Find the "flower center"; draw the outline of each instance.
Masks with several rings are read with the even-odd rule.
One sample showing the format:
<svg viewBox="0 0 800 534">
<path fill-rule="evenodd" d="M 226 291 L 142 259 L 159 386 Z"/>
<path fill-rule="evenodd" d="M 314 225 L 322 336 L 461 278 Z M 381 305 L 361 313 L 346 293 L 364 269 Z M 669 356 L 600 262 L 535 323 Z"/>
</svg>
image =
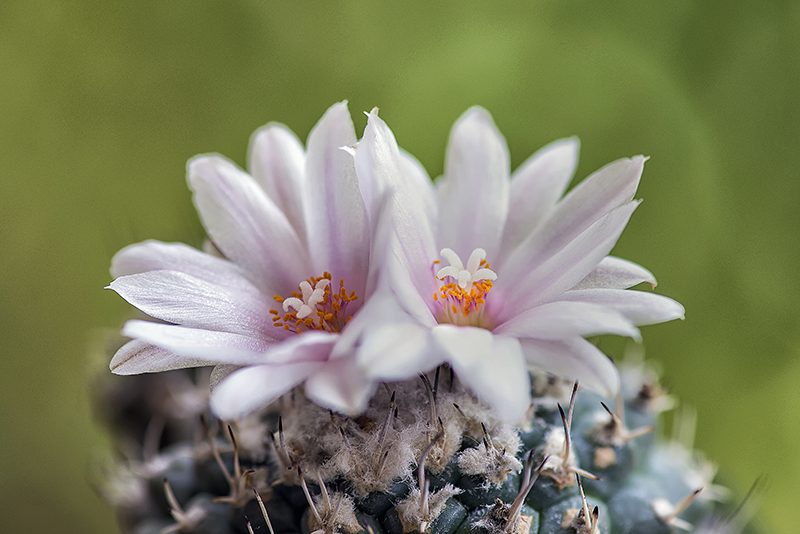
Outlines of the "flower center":
<svg viewBox="0 0 800 534">
<path fill-rule="evenodd" d="M 497 277 L 486 260 L 486 251 L 479 247 L 472 252 L 465 268 L 460 258 L 452 249 L 444 248 L 439 254 L 450 264 L 438 270 L 436 275 L 437 279 L 444 282 L 447 278 L 451 280 L 440 285 L 432 298 L 441 305 L 442 311 L 439 318 L 440 322 L 445 322 L 461 326 L 480 326 L 482 322 L 485 299 Z"/>
<path fill-rule="evenodd" d="M 346 314 L 347 305 L 358 298 L 353 290 L 348 294 L 344 284 L 344 279 L 340 279 L 338 291 L 333 292 L 331 288 L 332 275 L 325 271 L 321 277 L 312 277 L 300 283 L 297 291 L 291 293 L 291 297 L 285 298 L 278 295 L 273 297 L 276 302 L 282 304 L 283 314 L 275 309 L 271 309 L 273 325 L 299 334 L 309 330 L 319 330 L 331 332 L 339 332 L 352 317 Z"/>
</svg>

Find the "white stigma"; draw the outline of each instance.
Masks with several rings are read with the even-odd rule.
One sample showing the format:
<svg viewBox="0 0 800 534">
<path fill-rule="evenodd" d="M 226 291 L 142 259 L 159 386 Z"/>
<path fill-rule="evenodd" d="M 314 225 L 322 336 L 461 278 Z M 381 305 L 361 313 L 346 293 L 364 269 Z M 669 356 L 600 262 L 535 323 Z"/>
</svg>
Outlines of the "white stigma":
<svg viewBox="0 0 800 534">
<path fill-rule="evenodd" d="M 471 254 L 465 268 L 458 254 L 449 248 L 443 248 L 440 253 L 441 257 L 448 261 L 450 265 L 442 268 L 437 273 L 437 277 L 440 281 L 449 276 L 456 280 L 459 287 L 465 291 L 469 291 L 474 283 L 484 280 L 489 280 L 493 281 L 497 279 L 497 275 L 490 268 L 482 268 L 481 265 L 486 256 L 485 250 L 481 248 L 476 248 Z"/>
<path fill-rule="evenodd" d="M 308 281 L 301 282 L 299 286 L 302 292 L 303 299 L 292 297 L 288 298 L 283 301 L 283 308 L 284 312 L 288 312 L 290 307 L 296 311 L 296 318 L 302 319 L 307 317 L 316 311 L 316 305 L 320 303 L 324 300 L 324 292 L 331 280 L 324 278 L 317 282 L 313 290 Z"/>
</svg>

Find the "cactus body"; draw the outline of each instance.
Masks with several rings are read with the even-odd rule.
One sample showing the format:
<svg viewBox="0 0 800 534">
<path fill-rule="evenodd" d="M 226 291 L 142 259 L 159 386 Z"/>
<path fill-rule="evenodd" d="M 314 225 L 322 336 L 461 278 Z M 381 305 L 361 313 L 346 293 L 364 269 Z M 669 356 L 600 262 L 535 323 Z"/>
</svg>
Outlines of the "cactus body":
<svg viewBox="0 0 800 534">
<path fill-rule="evenodd" d="M 107 484 L 124 530 L 138 534 L 173 531 L 209 534 L 260 533 L 435 534 L 558 534 L 668 534 L 712 522 L 723 492 L 711 482 L 715 472 L 698 454 L 673 441 L 662 440 L 647 427 L 657 424 L 666 397 L 648 374 L 628 373 L 621 406 L 579 389 L 570 409 L 571 384 L 546 376 L 534 377 L 534 401 L 527 423 L 520 428 L 504 424 L 471 396 L 445 368 L 423 380 L 391 384 L 377 393 L 363 416 L 349 419 L 310 403 L 299 390 L 287 395 L 267 410 L 228 424 L 215 421 L 205 409 L 205 378 L 200 371 L 179 370 L 163 374 L 120 378 L 101 403 L 115 428 L 117 440 L 132 452 Z M 565 450 L 565 427 L 569 432 L 569 451 Z M 536 478 L 526 494 L 523 483 Z"/>
</svg>

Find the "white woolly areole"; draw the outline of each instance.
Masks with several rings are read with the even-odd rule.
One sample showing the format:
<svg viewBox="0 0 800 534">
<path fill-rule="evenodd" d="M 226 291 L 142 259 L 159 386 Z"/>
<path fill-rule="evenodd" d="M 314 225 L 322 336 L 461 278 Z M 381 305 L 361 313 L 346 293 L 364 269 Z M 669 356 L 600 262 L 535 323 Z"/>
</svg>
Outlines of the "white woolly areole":
<svg viewBox="0 0 800 534">
<path fill-rule="evenodd" d="M 339 532 L 359 532 L 361 529 L 355 514 L 355 508 L 353 500 L 349 495 L 339 492 L 329 494 L 329 502 L 327 502 L 322 494 L 316 496 L 313 500 L 317 511 L 320 515 L 323 521 L 321 526 L 313 513 L 309 510 L 308 519 L 308 532 L 313 533 L 316 531 L 321 530 L 328 534 L 335 534 Z"/>
<path fill-rule="evenodd" d="M 408 497 L 399 503 L 396 508 L 403 527 L 403 532 L 420 531 L 424 530 L 420 525 L 429 525 L 437 518 L 444 508 L 448 499 L 462 492 L 451 484 L 447 484 L 437 492 L 428 494 L 428 513 L 423 515 L 422 511 L 421 500 L 422 494 L 419 488 L 413 488 Z"/>
<path fill-rule="evenodd" d="M 488 448 L 485 441 L 480 443 L 478 447 L 465 450 L 458 456 L 458 465 L 462 473 L 469 475 L 482 475 L 486 477 L 488 483 L 497 487 L 501 486 L 506 480 L 509 472 L 519 472 L 523 464 L 515 457 L 521 444 L 517 433 L 512 428 L 504 426 L 500 428 L 498 433 L 491 437 Z"/>
</svg>

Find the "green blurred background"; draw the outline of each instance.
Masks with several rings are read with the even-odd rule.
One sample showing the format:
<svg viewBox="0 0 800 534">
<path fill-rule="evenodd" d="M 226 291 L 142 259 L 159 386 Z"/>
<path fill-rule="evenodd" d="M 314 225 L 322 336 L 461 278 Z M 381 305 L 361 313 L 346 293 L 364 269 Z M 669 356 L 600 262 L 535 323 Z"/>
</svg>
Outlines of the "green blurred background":
<svg viewBox="0 0 800 534">
<path fill-rule="evenodd" d="M 366 122 L 360 112 L 378 105 L 401 145 L 420 158 L 433 177 L 442 171 L 446 137 L 455 118 L 471 104 L 486 106 L 508 139 L 514 167 L 540 146 L 562 136 L 579 135 L 582 142 L 580 178 L 617 157 L 650 154 L 639 196 L 645 199 L 614 253 L 651 268 L 660 279 L 659 291 L 685 303 L 687 320 L 644 329 L 648 357 L 661 361 L 673 393 L 698 409 L 697 445 L 718 461 L 739 496 L 762 473 L 772 481 L 761 510 L 770 533 L 796 532 L 795 510 L 800 476 L 800 346 L 798 272 L 800 105 L 800 2 L 751 0 L 614 0 L 342 2 L 182 0 L 97 1 L 3 0 L 0 4 L 0 518 L 0 532 L 115 532 L 112 513 L 90 487 L 108 445 L 89 408 L 90 377 L 106 368 L 107 357 L 96 357 L 103 329 L 117 329 L 128 309 L 120 298 L 104 290 L 110 256 L 123 245 L 149 238 L 200 243 L 203 235 L 184 180 L 184 161 L 199 152 L 218 151 L 244 164 L 248 137 L 268 120 L 285 122 L 303 139 L 330 103 L 348 98 L 359 132 Z"/>
</svg>

